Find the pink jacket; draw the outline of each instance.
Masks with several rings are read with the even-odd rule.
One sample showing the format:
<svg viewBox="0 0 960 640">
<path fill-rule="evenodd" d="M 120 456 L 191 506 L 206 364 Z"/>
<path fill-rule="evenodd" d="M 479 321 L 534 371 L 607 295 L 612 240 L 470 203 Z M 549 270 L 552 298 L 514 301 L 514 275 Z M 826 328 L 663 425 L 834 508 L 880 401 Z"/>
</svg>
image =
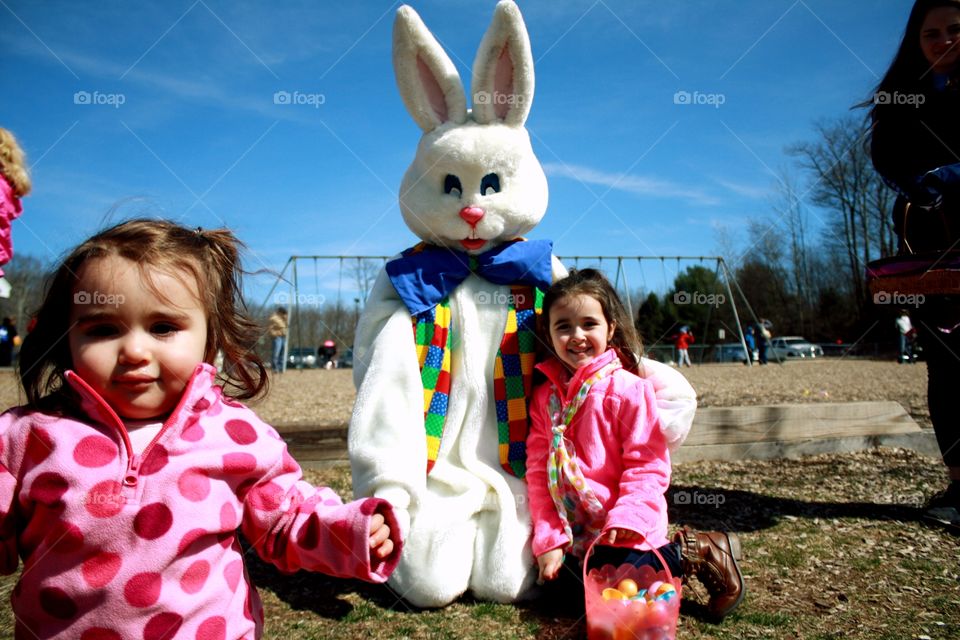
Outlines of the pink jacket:
<svg viewBox="0 0 960 640">
<path fill-rule="evenodd" d="M 123 638 L 260 638 L 264 609 L 244 567 L 239 531 L 261 556 L 287 573 L 302 569 L 383 583 L 398 563 L 401 546 L 392 509 L 384 500 L 369 498 L 344 505 L 332 490 L 308 485 L 279 435 L 243 405 L 223 397 L 212 366 L 201 363 L 193 375 L 177 408 L 141 455 L 133 455 L 127 431 L 112 409 L 72 371 L 66 377 L 81 398 L 86 419 L 48 415 L 22 406 L 0 415 L 0 573 L 13 573 L 22 557 L 25 567 L 11 598 L 17 621 L 16 638 L 118 639 Z M 369 522 L 375 511 L 385 515 L 396 549 L 386 561 L 371 561 L 368 545 Z"/>
<path fill-rule="evenodd" d="M 11 228 L 12 221 L 20 215 L 22 210 L 20 199 L 14 195 L 13 188 L 4 176 L 0 175 L 0 266 L 12 260 L 13 252 Z M 5 274 L 0 268 L 0 276 Z"/>
<path fill-rule="evenodd" d="M 607 512 L 605 528 L 624 528 L 643 534 L 645 538 L 628 546 L 639 549 L 659 547 L 667 543 L 667 509 L 665 494 L 670 482 L 671 467 L 668 447 L 659 427 L 654 391 L 650 382 L 621 369 L 595 383 L 567 429 L 566 436 L 573 442 L 577 460 L 586 479 Z M 552 425 L 547 405 L 553 384 L 561 392 L 561 405 L 566 406 L 578 392 L 584 380 L 617 357 L 611 349 L 576 371 L 571 378 L 565 367 L 559 360 L 551 359 L 536 366 L 549 379 L 534 391 L 530 409 L 532 426 L 527 441 L 527 475 L 528 495 L 534 530 L 532 548 L 535 557 L 569 543 L 548 489 L 546 463 L 552 437 Z"/>
</svg>

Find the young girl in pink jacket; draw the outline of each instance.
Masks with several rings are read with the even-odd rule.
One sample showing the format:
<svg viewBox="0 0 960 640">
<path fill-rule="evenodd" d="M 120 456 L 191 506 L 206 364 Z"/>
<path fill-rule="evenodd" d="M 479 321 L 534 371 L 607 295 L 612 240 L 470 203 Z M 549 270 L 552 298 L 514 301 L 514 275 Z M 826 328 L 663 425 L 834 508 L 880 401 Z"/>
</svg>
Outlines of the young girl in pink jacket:
<svg viewBox="0 0 960 640">
<path fill-rule="evenodd" d="M 638 376 L 641 346 L 632 322 L 609 281 L 597 269 L 572 270 L 568 277 L 555 283 L 544 296 L 540 326 L 541 342 L 549 346 L 550 357 L 536 367 L 547 378 L 533 393 L 530 409 L 532 427 L 527 440 L 528 459 L 526 477 L 534 529 L 532 547 L 538 562 L 541 582 L 558 578 L 569 553 L 575 558 L 569 569 L 577 576 L 588 548 L 597 541 L 587 568 L 627 563 L 663 569 L 651 549 L 657 548 L 675 576 L 697 575 L 711 593 L 709 612 L 722 618 L 741 602 L 745 589 L 737 561 L 740 554 L 739 539 L 733 534 L 695 531 L 684 527 L 669 542 L 666 495 L 671 473 L 670 453 L 659 423 L 655 395 L 650 382 Z"/>
<path fill-rule="evenodd" d="M 263 559 L 288 572 L 304 569 L 383 583 L 397 564 L 401 546 L 392 509 L 385 501 L 371 498 L 344 505 L 332 490 L 308 485 L 279 435 L 237 400 L 255 397 L 265 389 L 268 374 L 254 350 L 262 331 L 244 312 L 240 283 L 239 243 L 229 231 L 192 229 L 161 221 L 133 220 L 103 231 L 77 247 L 54 274 L 34 329 L 22 346 L 19 374 L 29 403 L 0 415 L 0 573 L 13 573 L 22 559 L 25 567 L 11 597 L 18 639 L 67 638 L 84 640 L 202 638 L 224 640 L 262 636 L 263 607 L 244 567 L 240 532 Z M 220 351 L 226 364 L 220 378 L 211 364 Z"/>
</svg>

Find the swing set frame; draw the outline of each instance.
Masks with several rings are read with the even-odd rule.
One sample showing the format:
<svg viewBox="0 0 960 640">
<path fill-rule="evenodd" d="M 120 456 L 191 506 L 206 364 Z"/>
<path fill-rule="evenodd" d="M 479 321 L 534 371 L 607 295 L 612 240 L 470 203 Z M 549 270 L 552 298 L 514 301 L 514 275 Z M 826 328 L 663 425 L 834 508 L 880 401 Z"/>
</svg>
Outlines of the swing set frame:
<svg viewBox="0 0 960 640">
<path fill-rule="evenodd" d="M 585 255 L 556 256 L 565 265 L 579 268 L 580 262 L 586 262 L 605 272 L 604 262 L 615 263 L 616 269 L 612 281 L 615 288 L 626 293 L 625 300 L 628 314 L 633 318 L 634 310 L 625 265 L 636 261 L 640 266 L 645 286 L 646 280 L 642 267 L 644 261 L 660 262 L 665 286 L 667 286 L 666 263 L 676 261 L 678 274 L 681 262 L 715 263 L 715 277 L 723 283 L 733 315 L 739 340 L 748 365 L 754 365 L 748 349 L 733 291 L 734 287 L 754 322 L 759 323 L 758 318 L 722 256 L 651 256 Z M 278 287 L 285 282 L 290 285 L 290 294 L 282 299 L 290 303 L 291 329 L 295 332 L 298 344 L 302 344 L 303 328 L 300 311 L 300 304 L 304 297 L 301 280 L 298 262 L 312 261 L 314 266 L 314 286 L 319 296 L 320 286 L 319 264 L 322 260 L 336 263 L 338 270 L 336 308 L 342 308 L 343 274 L 345 265 L 356 264 L 359 271 L 372 261 L 380 262 L 381 267 L 394 256 L 376 255 L 291 255 L 265 297 L 261 307 L 261 312 L 266 310 L 271 299 Z M 364 301 L 359 297 L 354 297 L 355 315 L 354 322 L 358 320 L 361 307 Z M 288 357 L 290 339 L 285 342 L 284 362 Z M 708 312 L 704 335 L 709 329 L 711 313 Z M 329 328 L 338 338 L 339 328 Z M 272 306 L 281 306 L 276 298 Z"/>
</svg>

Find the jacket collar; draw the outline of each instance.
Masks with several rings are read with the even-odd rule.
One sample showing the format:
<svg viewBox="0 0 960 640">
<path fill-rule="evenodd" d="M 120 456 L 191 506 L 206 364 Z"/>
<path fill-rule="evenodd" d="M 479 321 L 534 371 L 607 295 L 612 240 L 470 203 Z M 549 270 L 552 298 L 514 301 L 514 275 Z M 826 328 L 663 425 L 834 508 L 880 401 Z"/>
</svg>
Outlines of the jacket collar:
<svg viewBox="0 0 960 640">
<path fill-rule="evenodd" d="M 547 378 L 559 391 L 565 403 L 571 399 L 571 395 L 576 393 L 587 378 L 606 365 L 618 358 L 616 351 L 612 348 L 608 348 L 604 353 L 578 369 L 571 375 L 565 364 L 555 356 L 537 365 L 536 369 L 543 373 Z"/>
<path fill-rule="evenodd" d="M 215 383 L 217 369 L 208 363 L 199 363 L 193 372 L 176 407 L 164 421 L 164 428 L 175 425 L 181 425 L 192 416 L 203 412 L 213 403 L 220 398 L 221 390 Z M 126 433 L 123 421 L 97 391 L 72 370 L 67 370 L 64 377 L 79 397 L 80 407 L 90 418 L 106 425 L 121 428 L 122 433 Z"/>
</svg>

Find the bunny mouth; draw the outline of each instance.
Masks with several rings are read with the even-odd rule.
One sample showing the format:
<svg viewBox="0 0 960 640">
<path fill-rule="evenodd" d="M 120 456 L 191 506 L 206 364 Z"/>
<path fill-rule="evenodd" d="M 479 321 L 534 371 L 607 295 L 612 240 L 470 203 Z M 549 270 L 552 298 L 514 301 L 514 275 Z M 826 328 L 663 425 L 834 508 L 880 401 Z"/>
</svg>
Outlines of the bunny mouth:
<svg viewBox="0 0 960 640">
<path fill-rule="evenodd" d="M 481 238 L 467 238 L 459 241 L 464 248 L 469 251 L 475 251 L 481 249 L 488 241 Z"/>
</svg>

